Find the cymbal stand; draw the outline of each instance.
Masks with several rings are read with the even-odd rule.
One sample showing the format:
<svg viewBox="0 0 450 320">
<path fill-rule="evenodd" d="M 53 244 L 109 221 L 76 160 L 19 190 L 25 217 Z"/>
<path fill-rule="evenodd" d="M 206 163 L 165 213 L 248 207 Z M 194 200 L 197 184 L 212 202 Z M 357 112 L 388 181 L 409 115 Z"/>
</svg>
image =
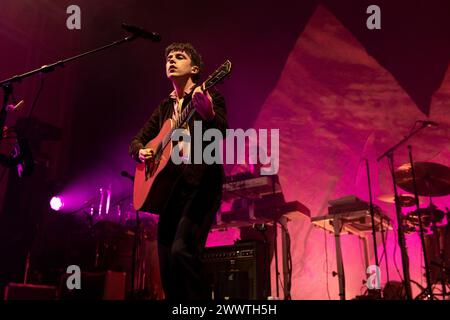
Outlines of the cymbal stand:
<svg viewBox="0 0 450 320">
<path fill-rule="evenodd" d="M 439 295 L 441 295 L 443 300 L 446 300 L 447 292 L 447 281 L 446 258 L 443 244 L 441 240 L 444 238 L 442 234 L 440 234 L 435 222 L 433 222 L 433 232 L 436 232 L 437 237 L 436 239 L 440 262 L 438 266 L 440 270 L 442 293 Z"/>
<path fill-rule="evenodd" d="M 404 232 L 404 217 L 402 216 L 401 209 L 395 177 L 393 153 L 388 155 L 389 164 L 393 181 L 393 186 L 394 192 L 396 213 L 397 221 L 398 243 L 401 253 L 402 260 L 403 282 L 405 289 L 407 299 L 410 300 L 412 299 L 412 294 L 410 274 L 409 267 L 409 260 Z"/>
<path fill-rule="evenodd" d="M 447 223 L 446 228 L 443 233 L 444 234 L 439 234 L 439 245 L 441 262 L 441 266 L 442 288 L 443 300 L 446 300 L 447 293 L 446 288 L 447 285 L 449 285 L 448 281 L 448 277 L 449 277 L 446 263 L 447 261 L 447 257 L 445 251 L 446 237 L 449 236 L 448 232 L 449 228 L 448 225 L 450 222 L 450 212 L 447 207 L 446 209 L 447 209 L 446 215 L 447 219 Z"/>
<path fill-rule="evenodd" d="M 440 294 L 444 300 L 446 300 L 447 292 L 447 276 L 446 263 L 445 248 L 445 244 L 443 240 L 445 240 L 444 235 L 440 234 L 439 230 L 436 223 L 435 219 L 433 219 L 436 208 L 432 202 L 432 198 L 430 195 L 430 204 L 429 206 L 430 210 L 430 214 L 432 218 L 432 230 L 436 235 L 435 239 L 439 255 L 440 262 L 438 266 L 440 270 L 441 279 L 442 293 Z M 431 262 L 431 258 L 430 256 L 430 264 Z"/>
<path fill-rule="evenodd" d="M 429 265 L 427 257 L 426 248 L 424 237 L 423 225 L 422 220 L 422 214 L 420 208 L 419 199 L 417 191 L 417 188 L 415 172 L 412 155 L 412 149 L 411 145 L 408 145 L 408 150 L 411 167 L 411 172 L 413 180 L 414 195 L 416 206 L 418 218 L 419 227 L 419 231 L 421 242 L 424 261 L 426 280 L 427 286 L 426 290 L 427 292 L 426 296 L 432 300 L 434 299 L 433 294 Z M 419 296 L 423 296 L 420 293 Z"/>
<path fill-rule="evenodd" d="M 403 144 L 413 136 L 428 126 L 426 123 L 422 121 L 422 126 L 413 130 L 399 142 L 390 148 L 377 158 L 377 161 L 379 161 L 385 157 L 387 157 L 392 177 L 395 198 L 395 202 L 396 214 L 398 226 L 398 241 L 401 252 L 402 260 L 403 278 L 407 299 L 411 301 L 412 297 L 411 282 L 409 270 L 409 261 L 403 227 L 405 226 L 403 224 L 404 219 L 401 212 L 401 207 L 397 187 L 394 168 L 394 154 L 395 150 Z"/>
</svg>

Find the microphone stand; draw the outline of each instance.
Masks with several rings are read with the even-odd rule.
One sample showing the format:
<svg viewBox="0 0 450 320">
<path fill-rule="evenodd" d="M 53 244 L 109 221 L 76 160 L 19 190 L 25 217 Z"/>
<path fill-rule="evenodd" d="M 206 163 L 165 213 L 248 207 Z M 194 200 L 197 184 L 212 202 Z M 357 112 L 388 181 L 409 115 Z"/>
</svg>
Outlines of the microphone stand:
<svg viewBox="0 0 450 320">
<path fill-rule="evenodd" d="M 131 276 L 130 274 L 131 280 L 131 286 L 130 299 L 134 300 L 139 298 L 139 294 L 138 294 L 140 287 L 139 288 L 141 272 L 141 269 L 136 267 L 139 265 L 140 255 L 140 238 L 141 234 L 140 227 L 140 220 L 139 211 L 137 210 L 135 211 L 136 217 L 136 223 L 134 233 L 135 231 L 135 237 L 133 242 L 132 257 Z M 138 282 L 136 287 L 136 273 L 138 276 Z"/>
<path fill-rule="evenodd" d="M 398 193 L 397 186 L 394 169 L 394 151 L 400 146 L 427 126 L 428 125 L 422 122 L 422 126 L 412 131 L 400 141 L 377 158 L 377 161 L 379 161 L 385 157 L 387 157 L 392 177 L 393 183 L 395 202 L 396 214 L 398 226 L 398 243 L 401 251 L 402 263 L 403 274 L 404 278 L 403 280 L 406 292 L 406 296 L 408 300 L 412 300 L 411 280 L 409 270 L 409 261 L 403 227 L 403 217 L 401 211 L 401 207 Z"/>
<path fill-rule="evenodd" d="M 368 159 L 364 159 L 366 163 L 366 168 L 368 183 L 369 198 L 370 210 L 372 229 L 372 235 L 374 251 L 375 261 L 377 268 L 378 268 L 380 267 L 379 264 L 378 254 L 377 249 L 376 230 L 374 214 L 374 210 L 372 194 L 371 183 L 370 174 L 369 163 Z M 377 293 L 377 297 L 382 297 L 378 288 L 374 290 Z M 379 282 L 379 278 L 378 270 L 380 269 L 377 269 L 376 272 L 377 279 L 376 280 L 378 284 Z M 382 220 L 381 223 L 382 225 Z"/>
<path fill-rule="evenodd" d="M 132 34 L 123 39 L 114 42 L 109 44 L 87 52 L 79 54 L 75 56 L 65 59 L 60 60 L 56 62 L 46 65 L 41 66 L 41 67 L 31 71 L 24 73 L 20 75 L 16 75 L 6 80 L 0 81 L 0 87 L 3 87 L 4 94 L 2 106 L 0 112 L 0 142 L 3 137 L 3 130 L 7 115 L 7 106 L 9 99 L 13 92 L 13 84 L 19 82 L 23 79 L 30 77 L 36 74 L 49 73 L 55 71 L 57 67 L 64 67 L 68 63 L 72 61 L 77 60 L 83 57 L 108 49 L 112 47 L 118 46 L 126 42 L 130 42 L 138 38 L 138 35 Z"/>
<path fill-rule="evenodd" d="M 131 285 L 129 297 L 130 299 L 135 300 L 140 299 L 141 288 L 141 281 L 142 271 L 140 266 L 141 250 L 141 238 L 140 217 L 139 210 L 135 210 L 135 214 L 136 222 L 134 230 L 135 231 L 132 251 L 131 266 L 131 272 L 130 276 L 131 280 Z M 134 183 L 134 177 L 126 171 L 122 171 L 121 176 L 128 179 Z M 136 282 L 136 280 L 136 273 L 138 277 Z"/>
<path fill-rule="evenodd" d="M 13 88 L 11 83 L 4 81 L 0 83 L 3 89 L 4 93 L 3 101 L 2 106 L 0 112 L 0 142 L 3 138 L 3 134 L 4 134 L 3 130 L 7 115 L 7 107 L 9 100 L 10 95 L 12 95 Z"/>
</svg>

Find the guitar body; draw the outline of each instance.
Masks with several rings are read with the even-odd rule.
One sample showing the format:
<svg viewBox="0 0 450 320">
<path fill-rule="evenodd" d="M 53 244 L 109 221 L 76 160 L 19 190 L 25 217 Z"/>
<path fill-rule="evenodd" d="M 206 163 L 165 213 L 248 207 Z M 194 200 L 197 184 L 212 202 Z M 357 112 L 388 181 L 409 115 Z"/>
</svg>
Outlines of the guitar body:
<svg viewBox="0 0 450 320">
<path fill-rule="evenodd" d="M 150 160 L 145 163 L 139 163 L 136 167 L 134 183 L 133 202 L 134 209 L 137 210 L 155 213 L 160 213 L 163 209 L 176 179 L 169 177 L 162 172 L 170 160 L 172 149 L 172 143 L 170 140 L 157 156 L 156 154 L 154 160 Z M 164 122 L 162 127 L 157 136 L 146 144 L 145 148 L 151 148 L 156 151 L 161 143 L 165 136 L 169 134 L 172 129 L 172 120 L 169 119 Z"/>
</svg>

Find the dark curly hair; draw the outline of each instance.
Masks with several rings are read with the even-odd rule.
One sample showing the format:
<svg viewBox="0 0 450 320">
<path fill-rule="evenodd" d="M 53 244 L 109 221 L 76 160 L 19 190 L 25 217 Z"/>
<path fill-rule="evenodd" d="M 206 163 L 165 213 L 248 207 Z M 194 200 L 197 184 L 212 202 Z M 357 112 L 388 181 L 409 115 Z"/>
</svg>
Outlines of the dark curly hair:
<svg viewBox="0 0 450 320">
<path fill-rule="evenodd" d="M 170 44 L 165 50 L 165 57 L 167 57 L 171 51 L 179 51 L 187 53 L 191 59 L 192 63 L 193 66 L 197 66 L 199 68 L 199 72 L 192 77 L 193 81 L 197 83 L 200 79 L 200 76 L 204 68 L 204 64 L 201 56 L 199 52 L 189 43 L 175 43 L 177 42 Z"/>
</svg>

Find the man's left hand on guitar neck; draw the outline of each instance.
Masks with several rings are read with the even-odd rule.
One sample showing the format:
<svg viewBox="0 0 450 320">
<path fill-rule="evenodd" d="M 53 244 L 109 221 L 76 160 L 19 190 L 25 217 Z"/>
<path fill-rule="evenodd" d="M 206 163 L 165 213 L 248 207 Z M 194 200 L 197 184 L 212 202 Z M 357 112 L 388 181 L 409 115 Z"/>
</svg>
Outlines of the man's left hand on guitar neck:
<svg viewBox="0 0 450 320">
<path fill-rule="evenodd" d="M 215 113 L 213 107 L 212 98 L 209 93 L 209 92 L 205 90 L 205 91 L 202 90 L 202 86 L 199 86 L 194 89 L 192 101 L 193 105 L 202 118 L 203 119 L 208 121 L 213 119 L 215 115 Z"/>
</svg>

